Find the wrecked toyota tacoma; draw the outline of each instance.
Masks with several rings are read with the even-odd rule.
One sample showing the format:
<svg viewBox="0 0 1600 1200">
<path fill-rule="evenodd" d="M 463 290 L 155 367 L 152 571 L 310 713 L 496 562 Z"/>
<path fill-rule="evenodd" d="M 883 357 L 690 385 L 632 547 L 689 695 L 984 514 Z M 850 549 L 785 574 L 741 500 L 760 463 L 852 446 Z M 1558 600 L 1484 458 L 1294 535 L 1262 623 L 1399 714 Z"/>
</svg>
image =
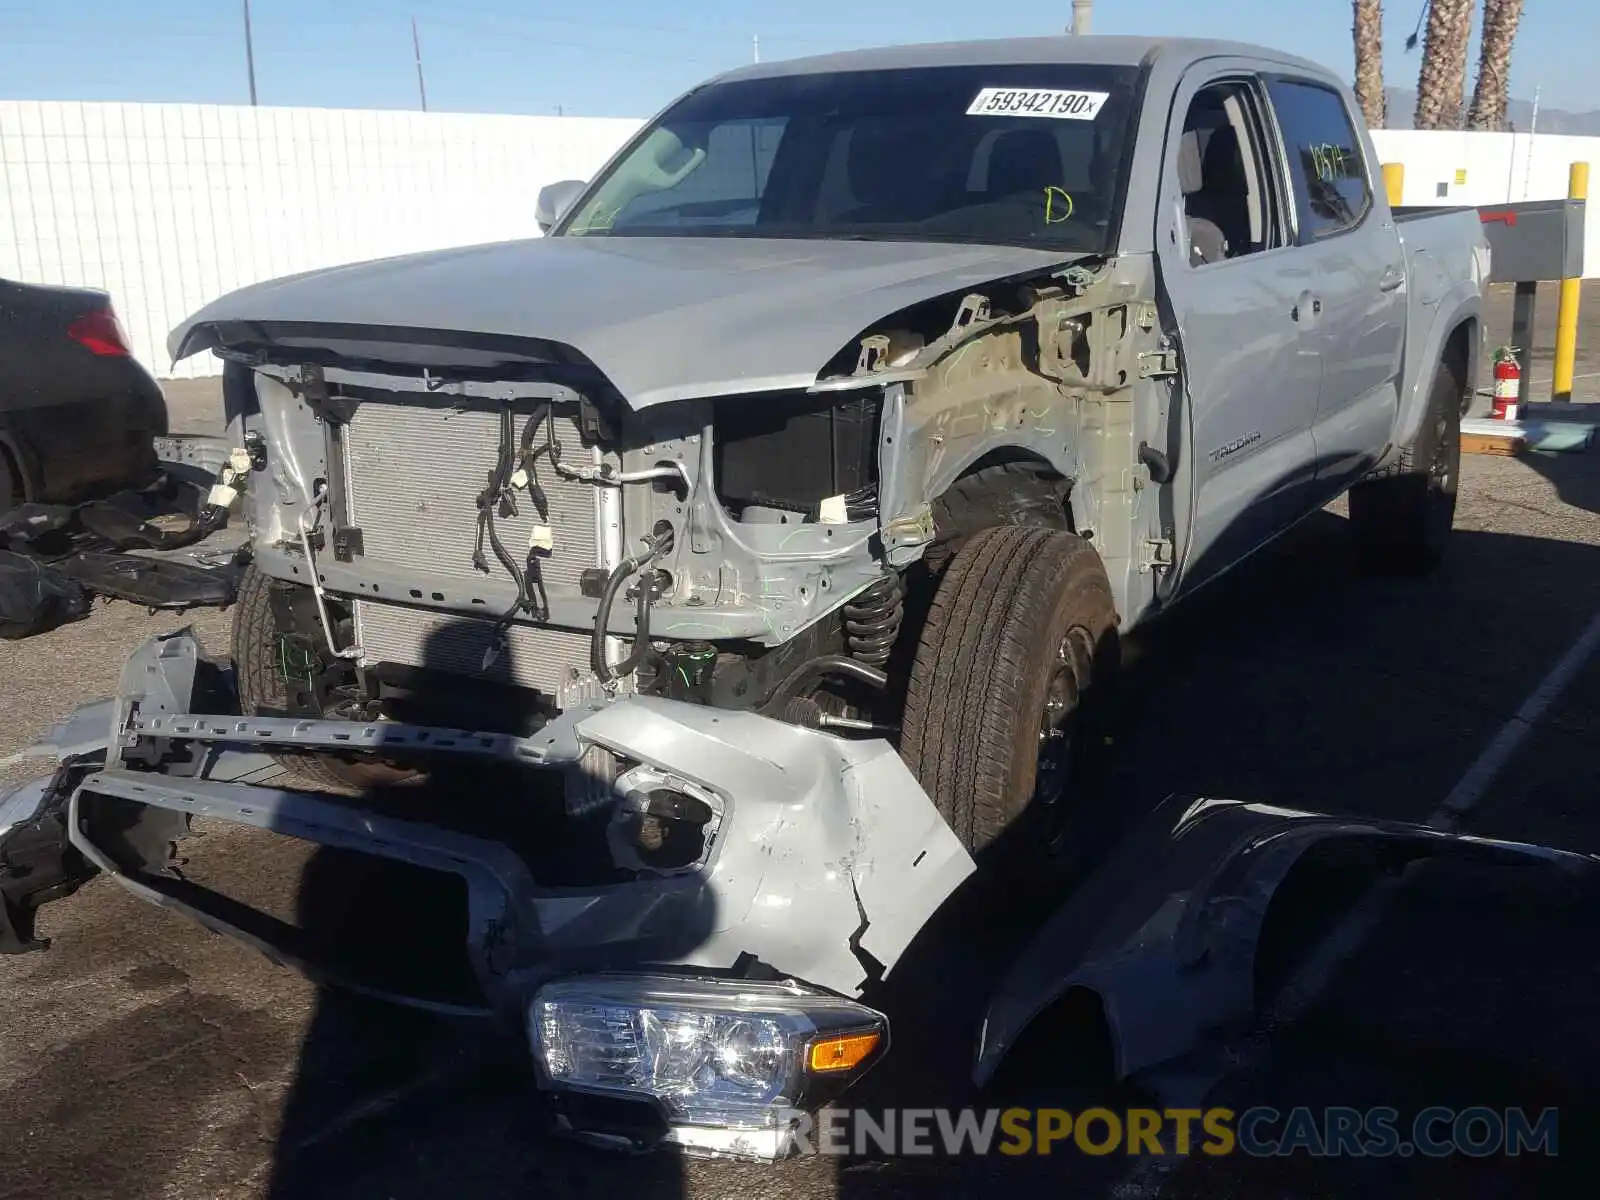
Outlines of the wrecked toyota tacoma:
<svg viewBox="0 0 1600 1200">
<path fill-rule="evenodd" d="M 1425 570 L 1442 554 L 1454 511 L 1460 405 L 1475 371 L 1487 251 L 1473 211 L 1396 222 L 1350 91 L 1322 68 L 1263 49 L 1218 43 L 1094 37 L 919 46 L 744 68 L 691 91 L 646 125 L 589 184 L 553 184 L 538 200 L 545 237 L 340 267 L 252 286 L 214 302 L 172 333 L 173 355 L 217 354 L 254 563 L 238 604 L 230 668 L 183 633 L 149 643 L 128 664 L 115 699 L 58 730 L 59 774 L 10 798 L 11 840 L 65 828 L 77 863 L 331 979 L 351 975 L 282 928 L 186 880 L 171 859 L 195 815 L 274 831 L 457 878 L 475 991 L 422 996 L 363 977 L 355 985 L 453 1011 L 493 1012 L 527 1028 L 540 1080 L 579 1131 L 637 1141 L 618 1106 L 653 1112 L 657 1138 L 709 1153 L 771 1153 L 779 1113 L 847 1086 L 888 1047 L 886 1018 L 858 1002 L 968 875 L 1003 857 L 1007 881 L 1050 873 L 1071 806 L 1097 802 L 1074 787 L 1124 631 L 1159 614 L 1343 492 L 1368 561 Z M 34 893 L 16 883 L 7 894 L 14 942 L 29 939 Z M 429 791 L 465 763 L 495 774 Z"/>
</svg>

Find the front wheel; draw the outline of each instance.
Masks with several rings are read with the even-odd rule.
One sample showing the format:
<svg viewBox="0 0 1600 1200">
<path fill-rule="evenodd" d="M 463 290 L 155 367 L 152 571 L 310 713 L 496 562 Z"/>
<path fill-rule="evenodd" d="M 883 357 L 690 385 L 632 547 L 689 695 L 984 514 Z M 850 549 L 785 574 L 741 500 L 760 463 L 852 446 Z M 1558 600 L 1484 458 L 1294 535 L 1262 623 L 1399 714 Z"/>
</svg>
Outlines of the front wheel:
<svg viewBox="0 0 1600 1200">
<path fill-rule="evenodd" d="M 1095 727 L 1118 656 L 1117 621 L 1110 584 L 1100 558 L 1088 542 L 1069 532 L 1025 526 L 998 526 L 973 534 L 940 579 L 910 672 L 902 723 L 901 754 L 963 844 L 974 855 L 997 848 L 1002 838 L 1045 875 L 1063 840 L 1064 822 L 1089 750 L 1101 741 Z"/>
<path fill-rule="evenodd" d="M 1403 450 L 1395 472 L 1358 483 L 1349 493 L 1349 514 L 1361 559 L 1368 568 L 1391 574 L 1416 575 L 1431 571 L 1441 562 L 1449 542 L 1457 499 L 1460 469 L 1460 424 L 1464 385 L 1452 365 L 1440 363 L 1429 397 L 1427 413 L 1413 443 Z"/>
<path fill-rule="evenodd" d="M 245 715 L 281 715 L 293 707 L 302 710 L 314 693 L 312 678 L 327 669 L 328 664 L 314 648 L 322 643 L 320 628 L 288 628 L 272 599 L 272 587 L 298 587 L 278 584 L 252 565 L 246 569 L 239 585 L 232 629 L 232 650 L 241 709 Z M 322 788 L 359 791 L 412 778 L 413 772 L 360 756 L 342 756 L 329 752 L 283 751 L 272 754 L 279 764 L 306 783 Z M 295 691 L 297 704 L 291 706 L 291 687 Z"/>
</svg>

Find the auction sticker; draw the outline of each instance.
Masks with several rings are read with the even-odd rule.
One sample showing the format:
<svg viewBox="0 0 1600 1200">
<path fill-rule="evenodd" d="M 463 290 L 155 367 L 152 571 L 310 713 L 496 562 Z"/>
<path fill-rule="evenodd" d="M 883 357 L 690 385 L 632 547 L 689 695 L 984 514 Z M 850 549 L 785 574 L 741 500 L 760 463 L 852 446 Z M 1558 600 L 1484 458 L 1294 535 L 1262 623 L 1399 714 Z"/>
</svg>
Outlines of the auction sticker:
<svg viewBox="0 0 1600 1200">
<path fill-rule="evenodd" d="M 968 108 L 967 115 L 999 116 L 1020 116 L 1080 120 L 1094 120 L 1110 95 L 1105 92 L 1072 90 L 989 87 L 981 90 Z"/>
</svg>

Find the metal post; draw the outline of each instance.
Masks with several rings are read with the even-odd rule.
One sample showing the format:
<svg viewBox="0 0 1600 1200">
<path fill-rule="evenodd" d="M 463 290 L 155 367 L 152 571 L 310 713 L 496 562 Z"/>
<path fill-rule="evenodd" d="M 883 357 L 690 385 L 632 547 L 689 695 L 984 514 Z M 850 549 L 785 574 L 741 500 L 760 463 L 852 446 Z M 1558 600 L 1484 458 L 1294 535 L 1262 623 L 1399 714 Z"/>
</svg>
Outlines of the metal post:
<svg viewBox="0 0 1600 1200">
<path fill-rule="evenodd" d="M 1388 202 L 1392 209 L 1400 207 L 1403 202 L 1403 191 L 1405 168 L 1403 163 L 1384 163 L 1381 168 Z"/>
<path fill-rule="evenodd" d="M 1535 313 L 1538 285 L 1536 281 L 1520 281 L 1515 284 L 1510 345 L 1516 349 L 1521 368 L 1518 396 L 1518 416 L 1524 418 L 1528 416 L 1528 406 L 1531 399 L 1532 357 Z"/>
<path fill-rule="evenodd" d="M 1092 7 L 1093 0 L 1073 0 L 1072 9 L 1072 17 L 1070 29 L 1071 34 L 1079 36 L 1088 35 L 1090 30 Z"/>
<path fill-rule="evenodd" d="M 427 112 L 427 83 L 422 82 L 422 44 L 416 36 L 416 19 L 411 17 L 411 51 L 416 57 L 416 94 L 422 98 L 422 112 Z"/>
<path fill-rule="evenodd" d="M 1552 399 L 1559 402 L 1569 402 L 1571 397 L 1577 340 L 1582 281 L 1581 277 L 1563 279 L 1560 284 L 1552 390 Z M 1588 162 L 1578 162 L 1570 164 L 1568 199 L 1586 202 L 1589 170 Z"/>
<path fill-rule="evenodd" d="M 245 44 L 247 61 L 249 96 L 251 106 L 257 106 L 257 93 L 253 53 L 250 0 L 243 0 L 243 9 Z"/>
</svg>

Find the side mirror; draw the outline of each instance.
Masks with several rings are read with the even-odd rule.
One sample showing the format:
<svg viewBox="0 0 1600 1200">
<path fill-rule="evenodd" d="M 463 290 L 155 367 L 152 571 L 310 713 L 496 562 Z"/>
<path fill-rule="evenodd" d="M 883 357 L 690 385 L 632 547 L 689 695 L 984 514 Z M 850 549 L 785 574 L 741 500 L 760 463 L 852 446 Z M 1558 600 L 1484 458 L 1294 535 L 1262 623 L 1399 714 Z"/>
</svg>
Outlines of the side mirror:
<svg viewBox="0 0 1600 1200">
<path fill-rule="evenodd" d="M 547 233 L 574 203 L 587 185 L 584 181 L 566 180 L 545 186 L 538 194 L 535 207 L 535 219 L 541 233 Z"/>
</svg>

